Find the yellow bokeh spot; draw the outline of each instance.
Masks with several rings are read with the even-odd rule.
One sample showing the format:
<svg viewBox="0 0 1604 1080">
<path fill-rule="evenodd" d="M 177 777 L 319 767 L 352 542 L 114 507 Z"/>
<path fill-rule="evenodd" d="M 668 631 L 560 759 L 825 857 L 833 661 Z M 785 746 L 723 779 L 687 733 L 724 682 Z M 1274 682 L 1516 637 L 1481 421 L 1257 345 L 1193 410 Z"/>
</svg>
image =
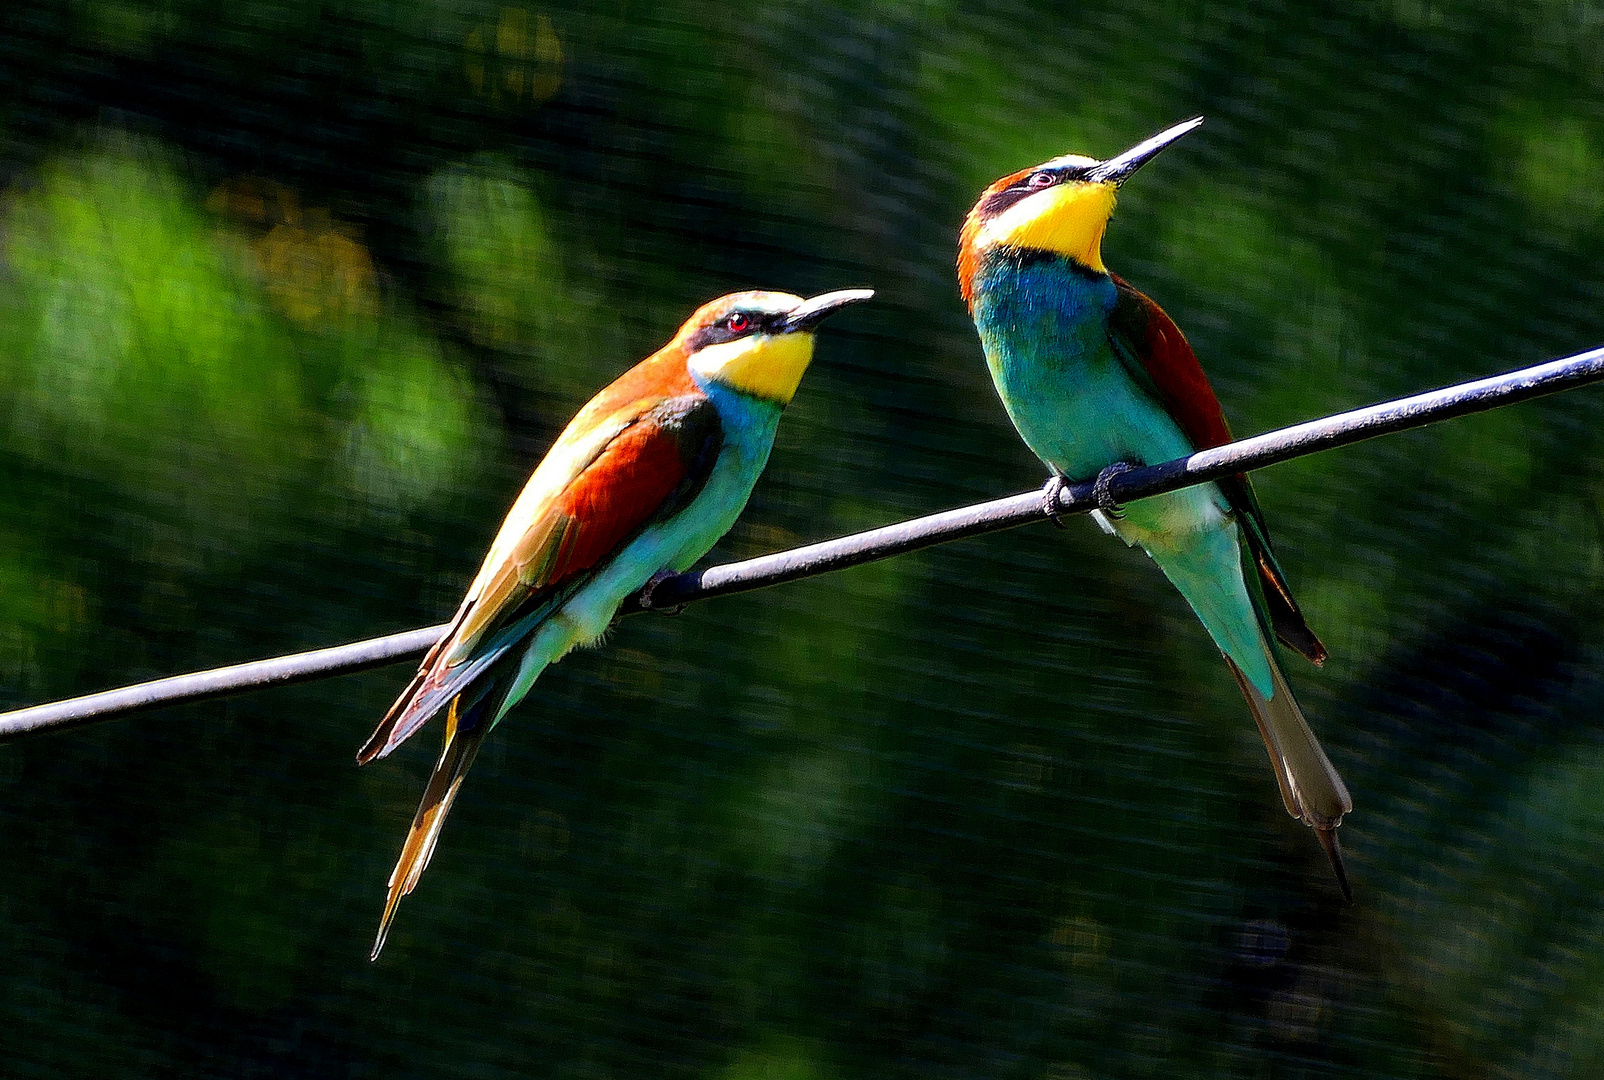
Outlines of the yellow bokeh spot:
<svg viewBox="0 0 1604 1080">
<path fill-rule="evenodd" d="M 1097 964 L 1107 955 L 1109 944 L 1109 928 L 1104 924 L 1088 916 L 1064 916 L 1056 921 L 1050 936 L 1053 946 L 1059 950 L 1062 957 L 1073 967 L 1084 967 Z"/>
<path fill-rule="evenodd" d="M 538 105 L 554 97 L 561 84 L 561 71 L 564 60 L 561 42 L 549 17 L 543 13 L 532 16 L 526 8 L 502 8 L 495 28 L 476 27 L 465 37 L 465 75 L 475 94 L 493 101 Z"/>
<path fill-rule="evenodd" d="M 332 224 L 313 228 L 280 224 L 254 245 L 269 295 L 286 315 L 299 322 L 310 323 L 332 316 L 373 313 L 377 308 L 373 264 L 364 246 Z"/>
<path fill-rule="evenodd" d="M 206 203 L 210 211 L 264 231 L 249 246 L 266 291 L 280 311 L 299 323 L 312 324 L 335 317 L 374 314 L 378 306 L 375 270 L 372 259 L 353 227 L 337 221 L 326 209 L 302 209 L 295 189 L 261 178 L 247 177 L 227 180 L 212 192 Z"/>
</svg>

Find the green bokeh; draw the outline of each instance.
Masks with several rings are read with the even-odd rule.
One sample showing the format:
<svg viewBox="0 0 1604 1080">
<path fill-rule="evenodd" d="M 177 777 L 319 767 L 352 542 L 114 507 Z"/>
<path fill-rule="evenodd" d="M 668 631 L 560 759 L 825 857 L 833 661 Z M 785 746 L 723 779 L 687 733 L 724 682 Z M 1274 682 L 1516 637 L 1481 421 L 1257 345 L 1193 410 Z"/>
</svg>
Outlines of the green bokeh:
<svg viewBox="0 0 1604 1080">
<path fill-rule="evenodd" d="M 400 668 L 175 709 L 0 747 L 0 1073 L 19 1076 L 819 1077 L 1590 1076 L 1604 1053 L 1597 846 L 1604 694 L 1604 464 L 1595 393 L 1582 392 L 1278 466 L 1256 480 L 1284 564 L 1332 660 L 1290 675 L 1358 804 L 1343 830 L 1358 900 L 1343 906 L 1306 831 L 1285 817 L 1237 691 L 1194 618 L 1149 562 L 1085 525 L 1020 530 L 623 625 L 549 674 L 488 745 L 380 964 L 365 960 L 388 872 L 433 756 L 432 738 L 361 771 L 351 754 L 405 680 Z M 31 0 L 0 13 L 0 698 L 7 706 L 420 625 L 448 616 L 528 470 L 587 396 L 666 340 L 694 305 L 732 289 L 876 286 L 878 300 L 831 323 L 749 510 L 714 558 L 742 557 L 1035 485 L 1042 476 L 995 402 L 951 272 L 957 223 L 987 180 L 1067 150 L 1106 154 L 1189 114 L 1209 122 L 1125 187 L 1104 254 L 1186 328 L 1241 435 L 1603 342 L 1604 24 L 1576 4 L 950 4 L 571 5 Z"/>
</svg>

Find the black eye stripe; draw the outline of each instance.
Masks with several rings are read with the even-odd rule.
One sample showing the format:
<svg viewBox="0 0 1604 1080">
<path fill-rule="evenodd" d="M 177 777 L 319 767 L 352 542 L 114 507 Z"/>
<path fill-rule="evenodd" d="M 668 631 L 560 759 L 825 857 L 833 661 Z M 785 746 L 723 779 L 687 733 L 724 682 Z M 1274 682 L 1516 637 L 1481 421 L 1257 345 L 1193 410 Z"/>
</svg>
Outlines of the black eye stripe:
<svg viewBox="0 0 1604 1080">
<path fill-rule="evenodd" d="M 1009 190 L 1016 189 L 1028 192 L 1042 190 L 1051 184 L 1037 184 L 1037 178 L 1044 176 L 1051 178 L 1052 184 L 1061 184 L 1069 181 L 1080 180 L 1085 178 L 1091 166 L 1061 166 L 1056 168 L 1039 168 L 1030 171 L 1012 185 Z"/>
<path fill-rule="evenodd" d="M 688 351 L 694 352 L 707 346 L 739 339 L 772 329 L 784 319 L 784 314 L 746 309 L 739 309 L 725 314 L 711 324 L 696 331 L 687 341 Z M 733 330 L 727 322 L 732 315 L 745 315 L 748 324 L 740 330 Z"/>
<path fill-rule="evenodd" d="M 981 203 L 980 213 L 983 220 L 1001 213 L 1028 196 L 1067 182 L 1084 179 L 1092 166 L 1067 166 L 1049 169 L 1040 168 L 1031 170 L 1011 185 L 989 196 Z M 1045 173 L 1053 176 L 1055 183 L 1035 187 L 1033 183 L 1034 178 Z"/>
<path fill-rule="evenodd" d="M 988 196 L 983 202 L 981 208 L 981 217 L 989 218 L 1003 212 L 1029 195 L 1034 193 L 1034 189 L 1028 189 L 1018 185 L 1014 185 Z"/>
</svg>

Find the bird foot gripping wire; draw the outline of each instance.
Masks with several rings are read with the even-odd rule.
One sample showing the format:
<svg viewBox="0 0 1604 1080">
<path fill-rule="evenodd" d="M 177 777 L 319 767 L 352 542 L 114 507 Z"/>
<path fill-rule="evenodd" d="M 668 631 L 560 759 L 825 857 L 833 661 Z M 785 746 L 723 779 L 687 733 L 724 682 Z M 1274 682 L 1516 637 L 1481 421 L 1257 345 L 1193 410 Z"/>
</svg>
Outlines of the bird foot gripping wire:
<svg viewBox="0 0 1604 1080">
<path fill-rule="evenodd" d="M 1042 510 L 1047 519 L 1056 527 L 1062 529 L 1066 527 L 1060 518 L 1059 503 L 1062 492 L 1068 483 L 1064 476 L 1055 472 L 1046 483 L 1042 490 Z"/>
<path fill-rule="evenodd" d="M 652 575 L 641 589 L 637 597 L 640 608 L 644 611 L 659 611 L 666 615 L 678 615 L 683 611 L 686 605 L 682 603 L 664 608 L 654 606 L 652 598 L 655 590 L 664 582 L 679 575 L 675 571 L 664 569 Z"/>
<path fill-rule="evenodd" d="M 1094 483 L 1093 494 L 1099 510 L 1112 519 L 1120 519 L 1124 517 L 1124 507 L 1115 501 L 1112 495 L 1111 486 L 1113 479 L 1121 474 L 1135 469 L 1139 466 L 1124 462 L 1115 462 L 1100 471 Z"/>
</svg>

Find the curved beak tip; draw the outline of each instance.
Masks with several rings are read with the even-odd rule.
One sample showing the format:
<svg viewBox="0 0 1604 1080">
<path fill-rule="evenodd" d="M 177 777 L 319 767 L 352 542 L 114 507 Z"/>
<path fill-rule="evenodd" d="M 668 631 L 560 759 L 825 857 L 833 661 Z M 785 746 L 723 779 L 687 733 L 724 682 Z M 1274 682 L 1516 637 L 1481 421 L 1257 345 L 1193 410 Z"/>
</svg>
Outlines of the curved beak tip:
<svg viewBox="0 0 1604 1080">
<path fill-rule="evenodd" d="M 1149 161 L 1173 143 L 1205 122 L 1203 116 L 1196 116 L 1172 126 L 1146 139 L 1122 153 L 1101 163 L 1091 171 L 1089 178 L 1120 184 Z"/>
<path fill-rule="evenodd" d="M 872 298 L 875 294 L 873 289 L 860 288 L 834 291 L 818 295 L 805 300 L 788 314 L 784 332 L 795 332 L 811 330 L 828 317 L 843 308 Z"/>
<path fill-rule="evenodd" d="M 852 304 L 870 300 L 876 293 L 872 288 L 854 288 L 834 291 L 810 298 L 804 301 L 803 307 L 823 306 L 831 310 Z"/>
</svg>

